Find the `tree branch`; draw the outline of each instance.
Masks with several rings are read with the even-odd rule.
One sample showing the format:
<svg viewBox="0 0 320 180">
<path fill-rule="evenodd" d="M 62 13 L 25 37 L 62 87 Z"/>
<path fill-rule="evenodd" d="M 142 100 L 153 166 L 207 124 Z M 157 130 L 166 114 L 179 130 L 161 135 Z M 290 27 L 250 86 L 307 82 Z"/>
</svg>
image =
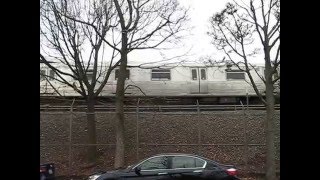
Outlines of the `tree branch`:
<svg viewBox="0 0 320 180">
<path fill-rule="evenodd" d="M 265 79 L 260 75 L 251 63 L 248 64 L 254 69 L 254 70 L 260 79 L 265 83 L 266 83 Z"/>
<path fill-rule="evenodd" d="M 145 96 L 147 96 L 141 88 L 135 85 L 127 85 L 124 90 L 124 92 L 130 87 L 135 87 L 139 89 L 141 93 Z"/>
</svg>

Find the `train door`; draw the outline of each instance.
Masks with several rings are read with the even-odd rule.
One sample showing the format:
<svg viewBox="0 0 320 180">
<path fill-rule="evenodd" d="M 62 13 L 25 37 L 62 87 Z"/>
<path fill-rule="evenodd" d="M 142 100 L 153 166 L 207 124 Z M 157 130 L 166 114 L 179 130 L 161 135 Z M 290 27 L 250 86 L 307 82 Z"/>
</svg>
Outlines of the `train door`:
<svg viewBox="0 0 320 180">
<path fill-rule="evenodd" d="M 207 72 L 206 68 L 193 67 L 195 68 L 190 68 L 191 70 L 191 85 L 190 89 L 191 93 L 196 94 L 207 94 L 208 92 L 207 74 Z"/>
</svg>

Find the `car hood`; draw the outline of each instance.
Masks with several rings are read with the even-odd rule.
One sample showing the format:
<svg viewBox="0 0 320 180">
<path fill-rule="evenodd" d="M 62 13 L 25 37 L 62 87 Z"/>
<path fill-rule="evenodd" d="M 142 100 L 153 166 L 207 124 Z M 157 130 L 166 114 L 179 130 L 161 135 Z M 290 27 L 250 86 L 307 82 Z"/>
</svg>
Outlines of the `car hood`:
<svg viewBox="0 0 320 180">
<path fill-rule="evenodd" d="M 126 169 L 121 169 L 117 170 L 107 171 L 104 173 L 94 174 L 96 175 L 100 175 L 98 179 L 97 177 L 97 180 L 101 180 L 107 178 L 117 178 L 123 176 L 124 176 L 130 171 Z"/>
<path fill-rule="evenodd" d="M 93 175 L 98 175 L 109 174 L 113 174 L 126 173 L 130 170 L 126 169 L 119 169 L 117 170 L 103 171 L 99 171 L 95 173 L 90 175 L 90 176 Z"/>
</svg>

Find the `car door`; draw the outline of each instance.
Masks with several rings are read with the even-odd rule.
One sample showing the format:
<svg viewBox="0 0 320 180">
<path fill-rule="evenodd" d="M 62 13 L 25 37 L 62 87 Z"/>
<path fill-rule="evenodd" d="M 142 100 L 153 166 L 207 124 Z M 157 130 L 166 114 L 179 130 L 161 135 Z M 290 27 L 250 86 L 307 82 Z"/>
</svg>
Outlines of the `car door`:
<svg viewBox="0 0 320 180">
<path fill-rule="evenodd" d="M 198 179 L 204 179 L 203 173 L 206 161 L 202 159 L 196 157 L 188 156 L 171 156 L 170 159 L 170 164 L 169 175 L 172 179 L 176 180 L 185 179 L 183 180 L 193 179 L 197 180 Z"/>
<path fill-rule="evenodd" d="M 132 168 L 132 171 L 127 175 L 130 175 L 124 178 L 125 179 L 132 179 L 137 180 L 141 179 L 148 180 L 169 180 L 170 178 L 168 174 L 169 163 L 168 162 L 168 157 L 166 156 L 158 156 L 147 159 L 136 166 Z M 135 173 L 135 167 L 139 167 L 140 168 L 140 172 L 139 173 Z"/>
</svg>

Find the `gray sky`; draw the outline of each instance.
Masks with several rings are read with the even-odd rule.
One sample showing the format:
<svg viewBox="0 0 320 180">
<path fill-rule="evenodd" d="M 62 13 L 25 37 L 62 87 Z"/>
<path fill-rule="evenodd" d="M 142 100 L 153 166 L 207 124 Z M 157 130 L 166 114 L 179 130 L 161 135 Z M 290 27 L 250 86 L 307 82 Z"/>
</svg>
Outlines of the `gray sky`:
<svg viewBox="0 0 320 180">
<path fill-rule="evenodd" d="M 232 0 L 179 0 L 180 4 L 186 7 L 190 7 L 189 17 L 191 18 L 190 24 L 193 28 L 184 38 L 183 42 L 171 50 L 160 50 L 162 51 L 148 50 L 136 51 L 129 54 L 129 63 L 132 64 L 143 62 L 161 61 L 161 60 L 183 55 L 187 53 L 187 55 L 177 58 L 167 62 L 184 60 L 189 61 L 197 61 L 204 57 L 210 57 L 214 60 L 220 60 L 226 55 L 221 51 L 217 51 L 214 45 L 210 43 L 211 39 L 207 34 L 209 30 L 209 18 L 214 14 L 221 11 L 225 6 L 227 2 L 232 2 Z M 260 64 L 264 64 L 263 54 L 259 54 L 251 58 L 251 63 Z M 260 44 L 255 43 L 252 47 L 260 46 Z"/>
<path fill-rule="evenodd" d="M 220 60 L 226 55 L 221 51 L 217 51 L 214 45 L 210 43 L 211 39 L 207 34 L 209 30 L 209 18 L 214 14 L 221 11 L 225 6 L 227 2 L 231 2 L 233 0 L 178 0 L 182 6 L 186 7 L 186 8 L 190 7 L 189 15 L 190 19 L 189 25 L 193 29 L 186 33 L 183 40 L 179 44 L 174 46 L 175 48 L 168 50 L 136 50 L 130 53 L 128 57 L 129 64 L 139 64 L 149 62 L 153 62 L 160 61 L 168 59 L 173 59 L 170 61 L 165 62 L 190 61 L 199 62 L 200 58 L 209 57 L 214 60 Z M 260 64 L 264 62 L 263 60 L 262 53 L 253 58 L 252 63 Z M 259 45 L 260 44 L 255 44 L 254 47 Z M 179 58 L 172 58 L 177 56 Z"/>
<path fill-rule="evenodd" d="M 170 50 L 163 50 L 159 51 L 151 50 L 147 50 L 132 52 L 132 54 L 129 54 L 129 59 L 130 63 L 135 63 L 153 61 L 160 61 L 167 58 L 168 59 L 185 54 L 188 55 L 177 58 L 171 61 L 179 61 L 183 60 L 192 61 L 198 61 L 202 57 L 210 57 L 216 60 L 221 59 L 224 55 L 222 51 L 217 51 L 215 47 L 210 43 L 211 39 L 206 33 L 209 31 L 209 18 L 214 14 L 222 10 L 225 6 L 227 2 L 231 2 L 231 0 L 179 0 L 180 4 L 186 7 L 190 7 L 189 15 L 191 19 L 190 24 L 193 28 L 188 35 L 185 36 L 183 41 L 178 45 L 180 46 Z M 254 63 L 262 63 L 263 61 L 260 56 L 254 59 Z"/>
</svg>

